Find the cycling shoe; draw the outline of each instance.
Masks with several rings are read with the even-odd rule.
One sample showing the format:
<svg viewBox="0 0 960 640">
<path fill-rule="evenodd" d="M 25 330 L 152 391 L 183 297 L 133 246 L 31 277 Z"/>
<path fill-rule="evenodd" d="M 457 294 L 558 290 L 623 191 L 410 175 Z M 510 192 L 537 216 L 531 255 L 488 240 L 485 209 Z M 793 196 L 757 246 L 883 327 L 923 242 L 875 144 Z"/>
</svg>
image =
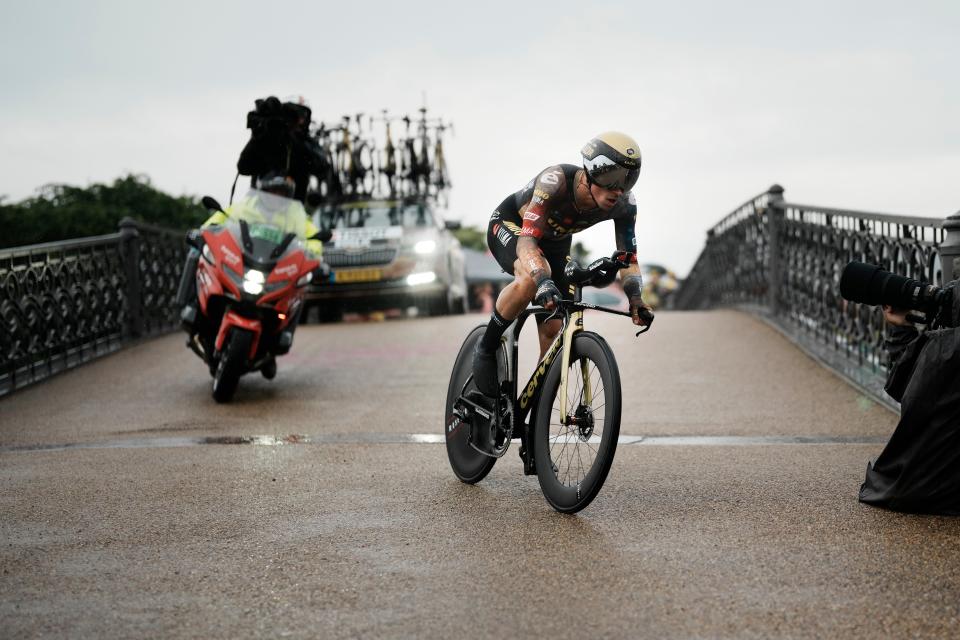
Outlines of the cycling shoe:
<svg viewBox="0 0 960 640">
<path fill-rule="evenodd" d="M 499 390 L 499 385 L 497 369 L 497 362 L 496 353 L 483 351 L 480 347 L 479 342 L 474 352 L 473 363 L 473 372 L 475 385 L 480 392 L 489 397 L 497 397 Z"/>
</svg>

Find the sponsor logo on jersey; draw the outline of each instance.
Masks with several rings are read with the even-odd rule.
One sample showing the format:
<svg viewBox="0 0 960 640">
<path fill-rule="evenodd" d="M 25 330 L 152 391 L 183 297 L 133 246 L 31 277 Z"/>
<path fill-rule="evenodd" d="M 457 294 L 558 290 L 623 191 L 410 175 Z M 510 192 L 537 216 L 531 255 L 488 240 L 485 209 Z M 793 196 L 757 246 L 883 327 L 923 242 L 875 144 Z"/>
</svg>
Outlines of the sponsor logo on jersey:
<svg viewBox="0 0 960 640">
<path fill-rule="evenodd" d="M 539 220 L 541 216 L 537 214 L 530 211 L 524 213 L 523 220 L 535 221 Z"/>
<path fill-rule="evenodd" d="M 535 189 L 534 192 L 534 196 L 540 198 L 545 199 L 549 199 L 549 196 L 550 197 L 548 193 L 540 189 Z"/>
<path fill-rule="evenodd" d="M 504 228 L 501 228 L 495 232 L 498 240 L 504 247 L 508 246 L 509 244 L 515 237 L 509 230 Z"/>
<path fill-rule="evenodd" d="M 545 173 L 540 176 L 540 181 L 544 183 L 544 184 L 555 185 L 559 183 L 559 178 L 561 174 L 561 170 L 554 170 L 549 172 Z"/>
</svg>

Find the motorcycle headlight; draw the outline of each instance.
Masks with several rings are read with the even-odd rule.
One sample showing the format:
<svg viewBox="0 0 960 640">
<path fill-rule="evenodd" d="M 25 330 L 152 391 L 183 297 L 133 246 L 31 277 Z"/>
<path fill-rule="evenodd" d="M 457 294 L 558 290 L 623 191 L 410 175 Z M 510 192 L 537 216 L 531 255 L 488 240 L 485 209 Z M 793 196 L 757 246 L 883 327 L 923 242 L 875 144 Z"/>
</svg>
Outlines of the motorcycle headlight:
<svg viewBox="0 0 960 640">
<path fill-rule="evenodd" d="M 261 294 L 264 288 L 265 274 L 259 270 L 251 269 L 245 272 L 243 285 L 243 289 L 247 294 L 256 295 Z"/>
</svg>

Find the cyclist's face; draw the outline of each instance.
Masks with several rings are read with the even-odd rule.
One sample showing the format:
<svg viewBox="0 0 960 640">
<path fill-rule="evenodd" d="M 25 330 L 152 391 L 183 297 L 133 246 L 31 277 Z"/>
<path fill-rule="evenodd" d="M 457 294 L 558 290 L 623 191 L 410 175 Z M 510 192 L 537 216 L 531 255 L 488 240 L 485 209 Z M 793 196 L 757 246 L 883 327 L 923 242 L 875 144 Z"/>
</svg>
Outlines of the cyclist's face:
<svg viewBox="0 0 960 640">
<path fill-rule="evenodd" d="M 601 209 L 607 211 L 613 208 L 619 198 L 623 193 L 623 189 L 609 189 L 602 187 L 593 182 L 590 186 L 592 194 L 598 205 Z"/>
</svg>

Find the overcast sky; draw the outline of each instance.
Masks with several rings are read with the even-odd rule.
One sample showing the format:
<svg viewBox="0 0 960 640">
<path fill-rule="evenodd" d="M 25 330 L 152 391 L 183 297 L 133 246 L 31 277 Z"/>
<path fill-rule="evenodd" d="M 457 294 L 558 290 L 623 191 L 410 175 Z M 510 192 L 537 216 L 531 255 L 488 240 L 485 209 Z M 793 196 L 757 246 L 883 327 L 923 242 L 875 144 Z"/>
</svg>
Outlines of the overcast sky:
<svg viewBox="0 0 960 640">
<path fill-rule="evenodd" d="M 175 194 L 227 196 L 238 154 L 248 136 L 244 116 L 258 96 L 304 94 L 317 116 L 330 121 L 356 111 L 414 113 L 424 91 L 431 111 L 456 123 L 447 148 L 454 188 L 448 217 L 481 226 L 498 203 L 549 164 L 579 161 L 579 147 L 600 130 L 622 130 L 639 140 L 644 166 L 637 186 L 639 251 L 643 261 L 661 262 L 685 274 L 701 249 L 706 229 L 731 209 L 774 183 L 783 184 L 789 201 L 921 216 L 948 216 L 960 207 L 960 2 L 939 2 L 716 2 L 389 2 L 32 2 L 2 1 L 0 32 L 0 194 L 19 200 L 50 181 L 84 185 L 132 172 L 147 174 L 158 187 Z M 578 236 L 597 254 L 613 250 L 613 227 L 608 222 Z"/>
</svg>

